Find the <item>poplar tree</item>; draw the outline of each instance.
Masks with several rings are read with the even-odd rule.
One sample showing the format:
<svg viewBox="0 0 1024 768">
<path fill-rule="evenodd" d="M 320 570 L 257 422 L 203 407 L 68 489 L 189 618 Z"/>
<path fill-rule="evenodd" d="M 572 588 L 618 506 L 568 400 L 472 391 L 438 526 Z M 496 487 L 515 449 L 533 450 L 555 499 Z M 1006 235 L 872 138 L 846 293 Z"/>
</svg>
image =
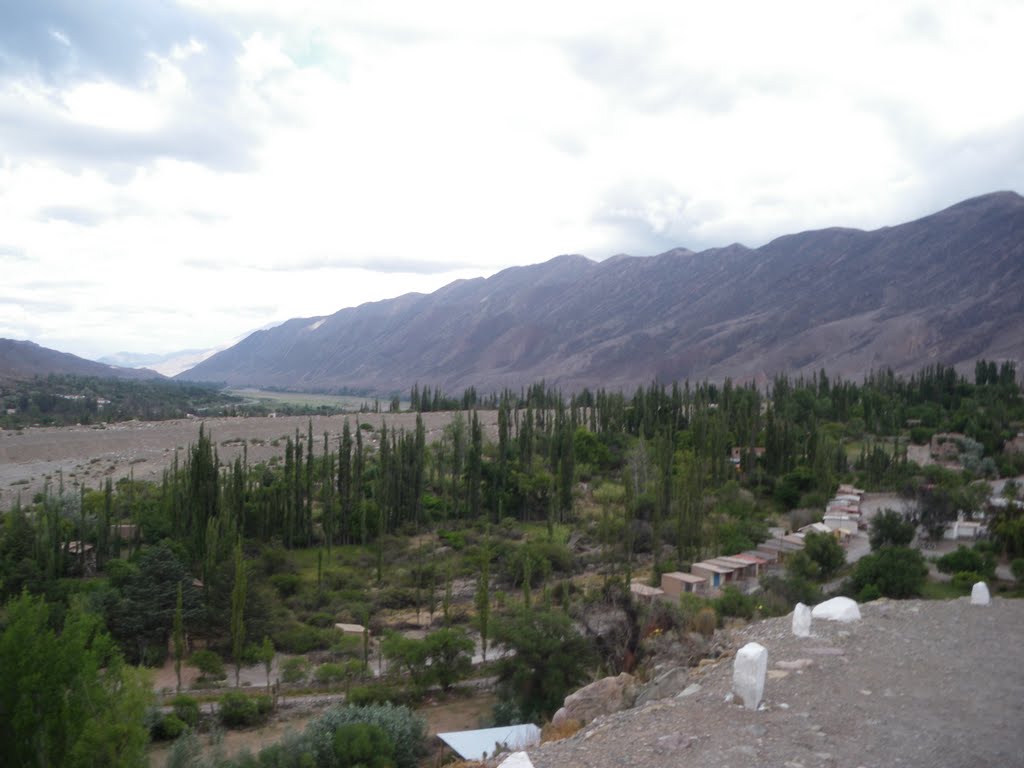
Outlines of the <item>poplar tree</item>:
<svg viewBox="0 0 1024 768">
<path fill-rule="evenodd" d="M 232 651 L 235 667 L 236 687 L 239 687 L 240 669 L 244 647 L 245 634 L 244 611 L 246 596 L 246 574 L 242 551 L 241 539 L 239 537 L 235 549 L 235 563 L 234 584 L 231 601 L 231 631 Z"/>
</svg>

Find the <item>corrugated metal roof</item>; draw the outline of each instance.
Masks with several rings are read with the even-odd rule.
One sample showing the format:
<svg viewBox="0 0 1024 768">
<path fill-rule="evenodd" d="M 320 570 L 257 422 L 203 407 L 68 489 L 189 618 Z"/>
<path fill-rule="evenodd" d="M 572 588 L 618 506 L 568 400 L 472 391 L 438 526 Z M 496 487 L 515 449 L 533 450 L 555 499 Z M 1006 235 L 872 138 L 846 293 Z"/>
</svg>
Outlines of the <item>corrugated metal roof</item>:
<svg viewBox="0 0 1024 768">
<path fill-rule="evenodd" d="M 455 732 L 439 733 L 438 737 L 454 750 L 464 760 L 482 760 L 489 756 L 493 756 L 498 749 L 498 744 L 512 751 L 540 744 L 541 732 L 538 726 L 531 724 L 524 724 L 502 727 Z"/>
</svg>

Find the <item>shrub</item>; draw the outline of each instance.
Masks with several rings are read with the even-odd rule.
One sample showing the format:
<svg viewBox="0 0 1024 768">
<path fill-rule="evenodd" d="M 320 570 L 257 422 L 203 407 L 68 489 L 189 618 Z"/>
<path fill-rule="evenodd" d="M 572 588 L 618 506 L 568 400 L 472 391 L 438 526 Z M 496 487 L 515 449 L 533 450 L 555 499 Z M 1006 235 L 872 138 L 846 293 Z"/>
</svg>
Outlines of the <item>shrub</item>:
<svg viewBox="0 0 1024 768">
<path fill-rule="evenodd" d="M 1019 582 L 1024 581 L 1024 558 L 1016 558 L 1011 563 L 1010 568 L 1015 579 Z"/>
<path fill-rule="evenodd" d="M 994 577 L 996 564 L 993 556 L 974 549 L 961 546 L 958 549 L 943 556 L 937 562 L 937 569 L 944 573 L 954 573 L 971 571 L 981 574 L 990 579 Z"/>
<path fill-rule="evenodd" d="M 214 651 L 207 649 L 202 649 L 193 653 L 189 660 L 189 665 L 194 667 L 199 670 L 202 678 L 212 680 L 219 680 L 225 678 L 226 674 L 223 662 L 219 655 Z"/>
<path fill-rule="evenodd" d="M 703 606 L 694 617 L 692 624 L 693 630 L 709 638 L 713 635 L 718 623 L 718 616 L 714 608 L 710 606 Z"/>
<path fill-rule="evenodd" d="M 281 597 L 289 597 L 296 594 L 299 590 L 302 584 L 302 580 L 299 575 L 292 573 L 276 573 L 269 578 L 271 584 L 277 591 Z"/>
<path fill-rule="evenodd" d="M 396 765 L 393 758 L 394 752 L 394 745 L 384 730 L 376 725 L 365 723 L 354 722 L 341 725 L 335 732 L 333 742 L 335 756 L 341 765 L 363 768 L 392 768 Z"/>
<path fill-rule="evenodd" d="M 222 724 L 226 727 L 246 727 L 254 725 L 261 721 L 263 716 L 269 711 L 269 707 L 260 703 L 258 699 L 267 697 L 254 697 L 238 692 L 230 692 L 220 698 L 218 715 Z"/>
<path fill-rule="evenodd" d="M 282 665 L 282 680 L 286 683 L 300 683 L 306 680 L 308 673 L 308 661 L 303 657 L 300 656 L 287 659 Z"/>
<path fill-rule="evenodd" d="M 403 690 L 390 686 L 377 684 L 375 685 L 357 686 L 352 688 L 346 696 L 346 702 L 352 706 L 364 706 L 390 704 L 398 706 L 411 702 L 411 695 Z"/>
<path fill-rule="evenodd" d="M 756 606 L 756 598 L 744 594 L 734 586 L 729 585 L 725 587 L 721 596 L 713 601 L 714 608 L 720 616 L 729 616 L 749 619 L 753 617 Z"/>
<path fill-rule="evenodd" d="M 198 724 L 200 715 L 200 708 L 197 700 L 187 695 L 178 695 L 171 701 L 173 709 L 175 715 L 189 727 L 193 728 Z"/>
<path fill-rule="evenodd" d="M 927 566 L 920 552 L 912 549 L 899 547 L 884 547 L 878 551 L 864 557 L 858 562 L 850 581 L 850 586 L 853 594 L 861 595 L 866 587 L 873 586 L 878 590 L 879 595 L 897 599 L 903 599 L 920 595 L 927 575 Z"/>
<path fill-rule="evenodd" d="M 884 546 L 907 547 L 913 540 L 916 529 L 914 523 L 906 519 L 901 513 L 888 508 L 882 510 L 874 516 L 870 523 L 869 538 L 871 549 L 876 550 Z"/>
<path fill-rule="evenodd" d="M 979 573 L 975 571 L 959 571 L 953 575 L 951 582 L 954 588 L 966 594 L 972 590 L 974 584 L 985 581 L 985 578 Z"/>
<path fill-rule="evenodd" d="M 327 685 L 339 682 L 343 680 L 348 676 L 349 672 L 346 665 L 338 663 L 325 663 L 316 668 L 314 675 L 316 682 L 323 685 Z"/>
<path fill-rule="evenodd" d="M 809 532 L 805 538 L 805 553 L 818 567 L 820 579 L 829 579 L 838 572 L 846 562 L 846 554 L 842 547 L 833 535 L 828 533 L 819 533 Z"/>
<path fill-rule="evenodd" d="M 299 654 L 304 654 L 314 650 L 320 650 L 328 648 L 331 640 L 336 633 L 335 631 L 320 629 L 303 624 L 294 623 L 274 634 L 272 638 L 275 649 L 282 653 Z"/>
<path fill-rule="evenodd" d="M 316 765 L 330 765 L 334 763 L 334 736 L 342 726 L 352 723 L 363 723 L 380 728 L 394 746 L 393 757 L 396 768 L 415 768 L 418 758 L 422 751 L 426 731 L 424 721 L 407 708 L 385 704 L 365 707 L 344 706 L 331 709 L 308 725 L 304 735 L 304 740 L 316 759 Z"/>
<path fill-rule="evenodd" d="M 181 734 L 188 730 L 188 725 L 173 713 L 161 716 L 157 721 L 154 728 L 151 729 L 151 733 L 154 740 L 165 740 L 169 741 L 177 739 Z"/>
</svg>

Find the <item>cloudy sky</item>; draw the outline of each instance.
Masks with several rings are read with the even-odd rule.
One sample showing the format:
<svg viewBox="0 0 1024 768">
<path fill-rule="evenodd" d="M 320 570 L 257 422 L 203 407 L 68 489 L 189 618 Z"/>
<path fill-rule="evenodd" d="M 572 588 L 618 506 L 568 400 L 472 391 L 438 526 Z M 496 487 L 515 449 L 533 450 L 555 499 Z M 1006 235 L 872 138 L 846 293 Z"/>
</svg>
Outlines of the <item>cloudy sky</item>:
<svg viewBox="0 0 1024 768">
<path fill-rule="evenodd" d="M 680 245 L 697 249 L 739 241 L 754 247 L 788 232 L 832 225 L 872 228 L 915 218 L 971 196 L 999 189 L 1024 190 L 1024 107 L 1020 78 L 1024 4 L 1018 0 L 833 2 L 444 2 L 269 0 L 0 0 L 0 337 L 22 338 L 92 358 L 119 351 L 158 352 L 217 345 L 239 334 L 289 317 L 323 315 L 350 306 L 574 252 L 599 260 L 620 252 L 648 256 Z"/>
</svg>

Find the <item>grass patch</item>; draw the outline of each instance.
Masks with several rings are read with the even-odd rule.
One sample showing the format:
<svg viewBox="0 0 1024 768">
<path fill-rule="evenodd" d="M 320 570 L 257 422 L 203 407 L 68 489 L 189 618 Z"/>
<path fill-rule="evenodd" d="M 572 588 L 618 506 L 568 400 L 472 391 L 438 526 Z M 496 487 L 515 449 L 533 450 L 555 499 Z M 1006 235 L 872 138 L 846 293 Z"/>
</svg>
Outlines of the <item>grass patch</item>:
<svg viewBox="0 0 1024 768">
<path fill-rule="evenodd" d="M 930 600 L 948 600 L 963 597 L 966 593 L 956 587 L 950 582 L 928 580 L 924 585 L 922 591 L 922 598 Z"/>
</svg>

